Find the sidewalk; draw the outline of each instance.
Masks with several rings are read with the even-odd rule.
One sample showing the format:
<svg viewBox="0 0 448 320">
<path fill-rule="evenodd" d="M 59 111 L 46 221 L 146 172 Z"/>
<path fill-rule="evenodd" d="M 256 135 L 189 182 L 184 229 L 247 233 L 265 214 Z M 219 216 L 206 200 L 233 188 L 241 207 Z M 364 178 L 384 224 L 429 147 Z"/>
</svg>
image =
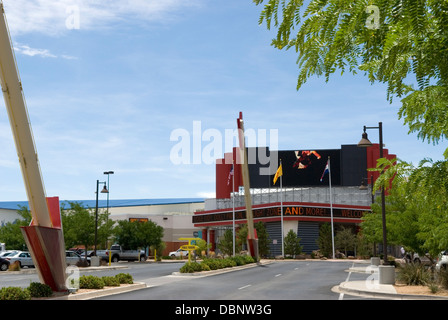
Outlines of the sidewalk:
<svg viewBox="0 0 448 320">
<path fill-rule="evenodd" d="M 356 295 L 381 299 L 396 300 L 448 300 L 448 297 L 444 296 L 431 295 L 403 294 L 398 293 L 393 284 L 379 284 L 379 281 L 372 278 L 372 280 L 354 281 L 349 281 L 349 277 L 347 277 L 348 281 L 343 282 L 332 288 L 332 292 L 345 293 L 351 295 Z M 369 274 L 372 272 L 368 268 L 373 268 L 369 263 L 364 266 L 353 266 L 346 271 L 351 272 L 356 272 Z"/>
</svg>

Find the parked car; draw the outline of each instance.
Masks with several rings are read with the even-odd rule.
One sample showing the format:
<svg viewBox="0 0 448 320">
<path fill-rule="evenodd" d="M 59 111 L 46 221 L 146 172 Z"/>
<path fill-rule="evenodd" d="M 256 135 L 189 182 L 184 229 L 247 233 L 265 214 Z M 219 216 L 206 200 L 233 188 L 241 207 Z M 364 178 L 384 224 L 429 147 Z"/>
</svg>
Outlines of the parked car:
<svg viewBox="0 0 448 320">
<path fill-rule="evenodd" d="M 10 261 L 9 261 L 4 258 L 1 258 L 0 256 L 0 271 L 7 271 L 9 269 Z"/>
<path fill-rule="evenodd" d="M 180 257 L 180 256 L 184 257 L 188 257 L 188 255 L 189 251 L 185 250 L 183 250 L 180 248 L 176 251 L 170 252 L 169 255 L 171 257 Z"/>
<path fill-rule="evenodd" d="M 86 259 L 85 258 L 84 256 L 81 256 L 74 251 L 66 251 L 66 259 L 67 265 L 75 265 L 82 260 Z M 90 257 L 87 257 L 87 262 L 89 266 L 90 264 Z"/>
<path fill-rule="evenodd" d="M 139 261 L 146 261 L 147 257 L 144 250 L 126 250 L 122 248 L 119 244 L 115 244 L 111 246 L 110 250 L 97 250 L 96 252 L 97 256 L 104 260 L 109 261 L 109 253 L 111 256 L 111 262 L 117 262 L 121 260 L 132 261 L 136 260 Z"/>
<path fill-rule="evenodd" d="M 425 256 L 420 256 L 416 253 L 414 253 L 413 258 L 413 263 L 416 264 L 420 264 L 428 266 L 432 265 L 432 260 L 430 259 L 428 254 L 424 255 Z"/>
<path fill-rule="evenodd" d="M 8 255 L 6 258 L 10 263 L 14 263 L 15 261 L 19 261 L 21 267 L 27 266 L 28 267 L 34 267 L 34 263 L 31 256 L 29 252 L 23 251 L 18 251 L 13 254 Z"/>
<path fill-rule="evenodd" d="M 7 256 L 17 252 L 16 250 L 9 250 L 2 252 L 0 255 L 0 257 L 5 258 Z"/>
<path fill-rule="evenodd" d="M 448 250 L 445 250 L 440 253 L 438 257 L 436 266 L 436 270 L 446 270 L 448 266 Z"/>
</svg>

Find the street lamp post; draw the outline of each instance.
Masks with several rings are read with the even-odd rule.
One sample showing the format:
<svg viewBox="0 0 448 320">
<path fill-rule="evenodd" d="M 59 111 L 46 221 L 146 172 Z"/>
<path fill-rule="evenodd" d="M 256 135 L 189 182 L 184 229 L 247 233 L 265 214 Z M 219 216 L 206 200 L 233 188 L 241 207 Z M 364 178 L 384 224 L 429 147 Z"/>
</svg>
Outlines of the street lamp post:
<svg viewBox="0 0 448 320">
<path fill-rule="evenodd" d="M 106 171 L 102 173 L 106 175 L 107 175 L 107 181 L 108 191 L 110 191 L 110 187 L 109 176 L 112 174 L 114 174 L 114 171 Z M 107 213 L 106 222 L 108 222 L 109 214 L 109 193 L 111 192 L 108 192 L 107 195 Z M 106 243 L 106 248 L 108 248 L 108 238 L 107 236 Z"/>
<path fill-rule="evenodd" d="M 106 182 L 101 182 L 98 180 L 97 179 L 96 190 L 96 200 L 95 219 L 95 225 L 94 244 L 94 256 L 96 256 L 97 244 L 97 238 L 98 220 L 98 201 L 99 185 L 100 183 L 105 185 L 104 186 L 100 193 L 107 193 L 109 192 L 106 186 Z"/>
<path fill-rule="evenodd" d="M 382 122 L 379 122 L 378 127 L 368 127 L 364 126 L 363 135 L 362 133 L 362 138 L 358 144 L 358 147 L 368 147 L 373 145 L 368 138 L 366 131 L 368 129 L 379 129 L 379 138 L 380 158 L 383 158 L 383 139 Z M 383 264 L 388 265 L 387 252 L 387 246 L 386 225 L 386 221 L 385 198 L 385 192 L 383 186 L 381 189 L 381 197 L 382 219 L 383 245 L 384 257 Z"/>
<path fill-rule="evenodd" d="M 110 187 L 109 178 L 110 174 L 114 174 L 114 171 L 106 171 L 102 173 L 107 175 L 107 185 L 109 188 L 110 191 Z M 109 214 L 109 191 L 107 194 L 107 211 Z"/>
</svg>

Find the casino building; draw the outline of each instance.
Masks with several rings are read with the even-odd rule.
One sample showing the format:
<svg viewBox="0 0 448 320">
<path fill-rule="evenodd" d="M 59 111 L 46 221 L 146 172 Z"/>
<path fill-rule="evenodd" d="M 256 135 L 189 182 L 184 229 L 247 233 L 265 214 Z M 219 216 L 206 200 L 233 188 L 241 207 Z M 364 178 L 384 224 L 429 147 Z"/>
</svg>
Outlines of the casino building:
<svg viewBox="0 0 448 320">
<path fill-rule="evenodd" d="M 331 215 L 336 230 L 342 226 L 351 227 L 356 231 L 364 215 L 369 213 L 373 199 L 371 186 L 378 176 L 377 172 L 368 171 L 368 168 L 374 168 L 379 157 L 379 145 L 375 144 L 367 148 L 360 148 L 355 145 L 342 145 L 340 149 L 271 151 L 267 148 L 247 148 L 253 217 L 255 224 L 260 221 L 264 222 L 269 235 L 271 256 L 281 255 L 282 246 L 281 227 L 283 221 L 284 236 L 292 229 L 298 236 L 304 252 L 309 253 L 318 249 L 317 241 L 320 225 L 331 222 Z M 244 192 L 238 148 L 234 148 L 232 152 L 224 154 L 224 158 L 216 160 L 216 199 L 205 199 L 205 210 L 195 212 L 193 216 L 193 225 L 201 230 L 202 238 L 212 244 L 214 249 L 217 242 L 226 229 L 247 223 Z M 281 189 L 279 178 L 274 186 L 273 178 L 281 161 L 282 166 Z M 328 158 L 330 160 L 331 185 L 329 174 L 324 174 Z M 396 158 L 384 148 L 384 157 L 391 159 Z M 281 214 L 283 207 L 283 219 Z"/>
</svg>

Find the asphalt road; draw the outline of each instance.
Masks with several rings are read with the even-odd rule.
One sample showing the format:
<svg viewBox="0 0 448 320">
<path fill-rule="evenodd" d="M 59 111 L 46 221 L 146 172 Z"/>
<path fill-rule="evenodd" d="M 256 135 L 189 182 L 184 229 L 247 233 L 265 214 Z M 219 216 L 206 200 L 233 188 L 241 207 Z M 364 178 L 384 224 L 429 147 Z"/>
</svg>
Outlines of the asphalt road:
<svg viewBox="0 0 448 320">
<path fill-rule="evenodd" d="M 149 286 L 148 288 L 121 294 L 99 298 L 98 300 L 194 300 L 200 301 L 209 300 L 263 300 L 267 301 L 276 300 L 338 300 L 342 298 L 345 300 L 354 298 L 347 295 L 343 296 L 338 293 L 332 292 L 331 288 L 347 280 L 348 274 L 345 270 L 352 266 L 354 262 L 306 261 L 282 261 L 256 267 L 204 277 L 192 276 L 164 276 L 156 278 L 147 277 L 142 279 L 143 273 L 136 272 L 134 276 L 135 281 L 143 281 Z M 368 274 L 352 274 L 350 280 L 365 280 Z"/>
<path fill-rule="evenodd" d="M 340 261 L 336 262 L 315 260 L 315 261 L 300 260 L 298 261 L 279 261 L 246 269 L 207 276 L 198 276 L 172 275 L 182 266 L 182 262 L 170 263 L 119 263 L 118 265 L 127 267 L 123 269 L 100 271 L 90 271 L 81 268 L 81 275 L 90 274 L 98 276 L 113 275 L 123 272 L 131 274 L 135 282 L 145 282 L 148 288 L 135 291 L 98 298 L 97 300 L 149 300 L 158 301 L 167 300 L 190 301 L 247 301 L 254 300 L 258 301 L 305 300 L 348 300 L 361 298 L 332 292 L 331 288 L 347 280 L 348 274 L 347 270 L 354 264 L 350 261 Z M 0 287 L 16 286 L 27 287 L 33 281 L 39 281 L 37 274 L 10 274 L 6 273 L 0 273 Z M 352 273 L 349 280 L 365 280 L 369 274 Z"/>
<path fill-rule="evenodd" d="M 127 273 L 131 274 L 136 282 L 143 282 L 152 281 L 157 278 L 169 275 L 178 270 L 182 266 L 183 262 L 175 263 L 165 263 L 161 264 L 157 263 L 121 262 L 117 264 L 113 264 L 124 268 L 112 270 L 96 271 L 92 271 L 87 268 L 80 268 L 80 275 L 109 276 L 113 276 L 119 273 Z M 18 274 L 19 273 L 0 272 L 0 288 L 5 287 L 14 286 L 23 288 L 28 287 L 31 282 L 40 282 L 39 278 L 34 268 L 23 268 L 24 273 Z M 30 271 L 34 273 L 26 273 Z"/>
</svg>

